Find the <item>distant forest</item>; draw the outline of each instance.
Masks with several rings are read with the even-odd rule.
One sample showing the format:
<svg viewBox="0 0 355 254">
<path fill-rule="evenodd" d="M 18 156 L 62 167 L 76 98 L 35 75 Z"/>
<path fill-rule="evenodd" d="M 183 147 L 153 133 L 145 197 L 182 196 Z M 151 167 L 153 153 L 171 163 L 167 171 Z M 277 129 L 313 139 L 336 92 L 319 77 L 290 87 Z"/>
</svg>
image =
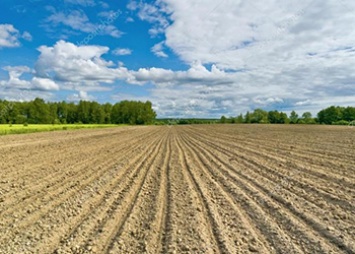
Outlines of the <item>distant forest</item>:
<svg viewBox="0 0 355 254">
<path fill-rule="evenodd" d="M 82 101 L 76 104 L 75 103 L 59 102 L 45 102 L 43 99 L 37 98 L 35 100 L 27 102 L 13 102 L 0 100 L 0 124 L 72 124 L 76 123 L 89 124 L 130 124 L 134 125 L 153 124 L 156 117 L 156 113 L 152 108 L 152 103 L 149 101 L 145 102 L 135 101 L 122 101 L 113 105 L 109 103 L 104 104 L 100 104 L 96 102 Z"/>
<path fill-rule="evenodd" d="M 220 123 L 260 123 L 283 124 L 316 124 L 347 125 L 354 121 L 355 121 L 355 107 L 347 107 L 331 106 L 318 112 L 317 116 L 314 118 L 310 112 L 305 112 L 301 115 L 299 115 L 294 111 L 291 112 L 289 117 L 286 113 L 280 112 L 276 110 L 267 112 L 261 109 L 256 109 L 252 112 L 247 112 L 245 115 L 241 114 L 236 117 L 232 117 L 228 118 L 224 116 L 221 116 Z"/>
<path fill-rule="evenodd" d="M 13 102 L 4 100 L 0 100 L 0 124 L 100 124 L 128 124 L 135 125 L 158 124 L 202 124 L 225 123 L 260 123 L 283 124 L 322 124 L 347 125 L 355 120 L 355 107 L 346 107 L 332 106 L 318 112 L 317 116 L 312 116 L 311 112 L 305 112 L 300 116 L 293 110 L 289 116 L 287 114 L 276 110 L 270 112 L 260 109 L 256 109 L 252 112 L 248 112 L 235 117 L 228 117 L 223 116 L 219 119 L 202 119 L 198 118 L 192 119 L 156 119 L 156 112 L 153 110 L 151 101 L 142 102 L 138 101 L 122 101 L 115 104 L 106 103 L 102 104 L 92 101 L 80 101 L 79 103 L 57 102 L 45 102 L 43 99 L 37 98 L 35 100 L 26 102 Z"/>
</svg>

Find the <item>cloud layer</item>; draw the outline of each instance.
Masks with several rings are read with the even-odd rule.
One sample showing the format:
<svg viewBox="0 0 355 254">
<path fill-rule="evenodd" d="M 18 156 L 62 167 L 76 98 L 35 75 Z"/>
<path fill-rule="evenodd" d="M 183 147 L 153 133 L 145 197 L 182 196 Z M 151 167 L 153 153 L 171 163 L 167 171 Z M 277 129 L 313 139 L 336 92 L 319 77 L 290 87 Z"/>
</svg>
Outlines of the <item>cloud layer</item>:
<svg viewBox="0 0 355 254">
<path fill-rule="evenodd" d="M 65 90 L 74 93 L 67 98 L 72 100 L 85 99 L 94 99 L 93 92 L 114 89 L 117 84 L 137 85 L 148 91 L 145 95 L 136 96 L 126 91 L 112 95 L 113 99 L 151 99 L 160 117 L 218 117 L 222 114 L 233 115 L 260 107 L 267 109 L 276 109 L 288 112 L 292 110 L 316 112 L 320 109 L 333 104 L 340 105 L 355 105 L 355 31 L 348 26 L 355 23 L 355 2 L 328 0 L 282 1 L 278 0 L 252 1 L 243 0 L 231 1 L 196 0 L 192 1 L 159 0 L 150 4 L 131 0 L 127 7 L 140 20 L 148 23 L 150 27 L 147 32 L 152 38 L 149 54 L 163 62 L 176 58 L 188 67 L 184 69 L 160 68 L 154 66 L 129 69 L 122 63 L 110 62 L 108 55 L 129 57 L 132 52 L 136 53 L 135 48 L 112 48 L 102 45 L 76 45 L 68 40 L 61 40 L 52 45 L 43 45 L 38 48 L 40 54 L 33 69 L 25 66 L 9 67 L 3 68 L 9 73 L 9 79 L 0 81 L 2 87 L 27 91 L 33 89 L 43 92 L 47 96 L 54 91 Z M 53 26 L 61 25 L 83 33 L 94 33 L 99 25 L 90 21 L 86 14 L 79 10 L 70 10 L 63 12 L 54 12 L 45 20 Z M 20 37 L 31 39 L 30 34 L 21 33 L 11 25 L 0 25 L 0 47 L 18 47 Z M 101 33 L 117 38 L 123 34 L 115 27 L 108 24 Z M 91 6 L 95 1 L 67 0 L 67 2 L 81 6 Z M 107 11 L 97 14 L 101 17 L 107 17 L 112 12 Z M 24 80 L 23 74 L 32 75 Z"/>
</svg>

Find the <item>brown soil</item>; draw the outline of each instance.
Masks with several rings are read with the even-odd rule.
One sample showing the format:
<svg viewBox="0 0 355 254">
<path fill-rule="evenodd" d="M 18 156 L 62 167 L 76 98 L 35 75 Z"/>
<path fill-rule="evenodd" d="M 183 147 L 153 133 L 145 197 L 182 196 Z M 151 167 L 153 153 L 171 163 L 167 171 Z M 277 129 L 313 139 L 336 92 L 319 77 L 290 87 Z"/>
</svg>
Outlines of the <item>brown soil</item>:
<svg viewBox="0 0 355 254">
<path fill-rule="evenodd" d="M 0 253 L 288 253 L 355 253 L 355 128 L 320 126 L 228 125 L 124 127 L 120 128 L 0 136 Z"/>
</svg>

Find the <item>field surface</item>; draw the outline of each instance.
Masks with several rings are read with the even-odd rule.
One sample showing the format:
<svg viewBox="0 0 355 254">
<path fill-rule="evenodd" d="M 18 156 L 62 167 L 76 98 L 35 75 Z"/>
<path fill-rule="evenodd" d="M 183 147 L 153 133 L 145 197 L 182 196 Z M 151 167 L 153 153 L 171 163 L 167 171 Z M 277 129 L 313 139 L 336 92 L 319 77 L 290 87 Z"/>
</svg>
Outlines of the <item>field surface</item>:
<svg viewBox="0 0 355 254">
<path fill-rule="evenodd" d="M 355 253 L 355 128 L 318 126 L 226 125 L 208 125 L 204 126 L 168 126 L 128 127 L 0 136 L 0 253 L 216 253 Z"/>
<path fill-rule="evenodd" d="M 17 134 L 31 133 L 40 132 L 54 131 L 61 130 L 87 129 L 96 128 L 104 128 L 117 126 L 118 125 L 110 124 L 57 124 L 59 125 L 53 124 L 31 124 L 26 126 L 22 124 L 16 124 L 12 125 L 6 124 L 0 124 L 0 135 Z"/>
</svg>

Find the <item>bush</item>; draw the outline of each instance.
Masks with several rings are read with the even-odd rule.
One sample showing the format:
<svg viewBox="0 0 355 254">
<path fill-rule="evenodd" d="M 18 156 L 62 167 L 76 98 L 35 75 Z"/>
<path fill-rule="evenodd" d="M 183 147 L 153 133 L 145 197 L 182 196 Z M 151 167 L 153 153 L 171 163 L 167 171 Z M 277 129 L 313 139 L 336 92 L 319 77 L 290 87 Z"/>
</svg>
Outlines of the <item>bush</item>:
<svg viewBox="0 0 355 254">
<path fill-rule="evenodd" d="M 28 126 L 28 123 L 26 122 L 22 125 L 26 127 Z"/>
<path fill-rule="evenodd" d="M 349 122 L 344 120 L 339 120 L 341 121 L 332 122 L 332 125 L 349 125 Z"/>
</svg>

